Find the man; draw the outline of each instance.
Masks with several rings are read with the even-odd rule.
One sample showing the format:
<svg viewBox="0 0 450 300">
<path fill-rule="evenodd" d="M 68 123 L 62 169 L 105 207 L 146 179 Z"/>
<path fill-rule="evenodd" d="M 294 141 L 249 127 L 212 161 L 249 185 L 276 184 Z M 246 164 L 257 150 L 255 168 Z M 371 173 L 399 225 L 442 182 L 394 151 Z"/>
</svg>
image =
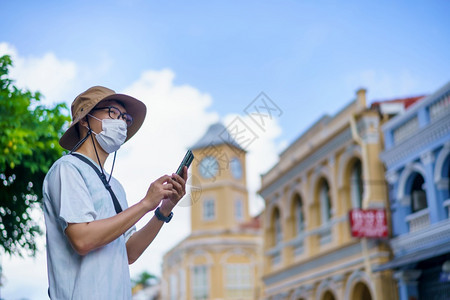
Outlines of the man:
<svg viewBox="0 0 450 300">
<path fill-rule="evenodd" d="M 172 215 L 171 211 L 185 193 L 185 183 L 187 179 L 187 167 L 182 178 L 176 174 L 162 176 L 150 185 L 144 198 L 136 204 L 128 208 L 125 193 L 119 182 L 104 171 L 103 166 L 110 153 L 115 152 L 139 130 L 145 118 L 147 107 L 140 101 L 127 95 L 119 94 L 105 87 L 95 86 L 80 94 L 71 105 L 72 124 L 60 139 L 61 146 L 71 152 L 55 162 L 45 178 L 43 188 L 44 211 L 46 227 L 49 292 L 50 299 L 131 299 L 131 285 L 128 265 L 136 261 L 158 233 L 164 222 L 170 221 Z M 156 213 L 145 226 L 137 232 L 134 224 L 153 209 Z"/>
</svg>

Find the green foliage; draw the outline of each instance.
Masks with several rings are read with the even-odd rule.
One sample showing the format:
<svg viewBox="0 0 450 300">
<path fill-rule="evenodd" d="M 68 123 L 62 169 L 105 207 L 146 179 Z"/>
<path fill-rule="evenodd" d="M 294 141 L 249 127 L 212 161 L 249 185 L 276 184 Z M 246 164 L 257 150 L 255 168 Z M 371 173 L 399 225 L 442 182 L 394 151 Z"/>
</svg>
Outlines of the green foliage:
<svg viewBox="0 0 450 300">
<path fill-rule="evenodd" d="M 146 271 L 144 271 L 138 275 L 137 278 L 132 280 L 135 286 L 140 285 L 144 287 L 152 286 L 152 285 L 156 283 L 158 279 L 159 278 L 152 274 L 151 274 Z"/>
<path fill-rule="evenodd" d="M 1 56 L 0 61 L 0 246 L 6 253 L 22 255 L 23 251 L 30 255 L 35 255 L 36 249 L 35 237 L 43 233 L 34 219 L 31 216 L 32 209 L 42 200 L 42 183 L 46 173 L 53 162 L 63 154 L 63 150 L 57 142 L 70 121 L 68 110 L 65 104 L 58 104 L 53 108 L 47 108 L 40 104 L 40 94 L 18 89 L 8 77 L 9 67 L 13 64 L 9 56 Z"/>
</svg>

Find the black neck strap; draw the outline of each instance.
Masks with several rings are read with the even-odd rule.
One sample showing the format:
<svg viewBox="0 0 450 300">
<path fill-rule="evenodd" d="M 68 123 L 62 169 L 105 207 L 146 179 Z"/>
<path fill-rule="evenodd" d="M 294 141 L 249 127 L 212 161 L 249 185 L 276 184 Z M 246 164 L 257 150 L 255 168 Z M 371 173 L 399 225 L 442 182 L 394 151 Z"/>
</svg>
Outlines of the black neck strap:
<svg viewBox="0 0 450 300">
<path fill-rule="evenodd" d="M 95 171 L 103 183 L 105 187 L 111 195 L 115 210 L 118 215 L 122 210 L 122 209 L 117 198 L 114 193 L 104 173 L 100 172 L 98 169 L 90 160 L 83 156 L 79 154 L 71 152 L 70 154 L 76 157 L 91 166 Z"/>
</svg>

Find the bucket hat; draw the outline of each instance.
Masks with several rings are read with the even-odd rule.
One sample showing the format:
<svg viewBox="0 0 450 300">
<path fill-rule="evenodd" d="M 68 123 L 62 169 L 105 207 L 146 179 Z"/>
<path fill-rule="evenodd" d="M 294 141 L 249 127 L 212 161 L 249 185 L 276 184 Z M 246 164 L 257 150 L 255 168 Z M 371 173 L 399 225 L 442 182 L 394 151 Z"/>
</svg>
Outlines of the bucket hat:
<svg viewBox="0 0 450 300">
<path fill-rule="evenodd" d="M 60 139 L 59 143 L 64 149 L 71 150 L 81 139 L 75 125 L 86 116 L 96 105 L 102 101 L 111 100 L 116 100 L 121 102 L 127 111 L 133 118 L 133 122 L 131 126 L 127 128 L 127 137 L 125 142 L 129 140 L 140 128 L 146 116 L 146 107 L 144 103 L 139 100 L 124 94 L 118 94 L 114 91 L 108 88 L 101 86 L 95 86 L 90 88 L 76 97 L 71 106 L 72 119 L 72 123 Z"/>
</svg>

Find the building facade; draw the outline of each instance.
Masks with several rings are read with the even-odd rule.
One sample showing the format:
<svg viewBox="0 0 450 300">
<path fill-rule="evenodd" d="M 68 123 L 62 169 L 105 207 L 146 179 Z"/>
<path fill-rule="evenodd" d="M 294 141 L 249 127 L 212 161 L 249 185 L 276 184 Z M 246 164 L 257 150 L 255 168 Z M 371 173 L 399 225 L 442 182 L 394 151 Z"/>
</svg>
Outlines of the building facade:
<svg viewBox="0 0 450 300">
<path fill-rule="evenodd" d="M 192 148 L 195 158 L 190 168 L 191 184 L 197 189 L 192 197 L 191 216 L 191 234 L 166 254 L 163 259 L 162 299 L 259 299 L 261 292 L 261 268 L 260 264 L 261 260 L 262 239 L 259 219 L 250 217 L 249 212 L 248 193 L 246 183 L 246 152 L 235 142 L 222 124 L 218 123 L 211 126 L 206 133 Z"/>
<path fill-rule="evenodd" d="M 263 217 L 264 231 L 263 274 L 264 292 L 261 299 L 323 300 L 344 299 L 366 300 L 377 299 L 397 299 L 397 291 L 390 269 L 373 273 L 373 266 L 387 263 L 391 254 L 386 241 L 361 239 L 351 237 L 348 217 L 349 211 L 354 208 L 371 208 L 382 209 L 388 207 L 388 193 L 383 164 L 379 159 L 383 140 L 380 127 L 383 121 L 379 109 L 366 107 L 366 91 L 361 89 L 357 91 L 357 98 L 333 117 L 324 116 L 294 142 L 280 155 L 278 163 L 262 177 L 260 195 L 264 198 L 266 206 Z"/>
<path fill-rule="evenodd" d="M 387 170 L 386 177 L 390 187 L 389 194 L 392 217 L 393 238 L 390 243 L 394 254 L 393 261 L 379 266 L 375 270 L 395 269 L 395 277 L 398 282 L 398 292 L 401 300 L 418 299 L 450 299 L 450 191 L 450 82 L 433 94 L 424 98 L 404 113 L 393 118 L 383 126 L 385 149 L 381 156 Z"/>
</svg>

